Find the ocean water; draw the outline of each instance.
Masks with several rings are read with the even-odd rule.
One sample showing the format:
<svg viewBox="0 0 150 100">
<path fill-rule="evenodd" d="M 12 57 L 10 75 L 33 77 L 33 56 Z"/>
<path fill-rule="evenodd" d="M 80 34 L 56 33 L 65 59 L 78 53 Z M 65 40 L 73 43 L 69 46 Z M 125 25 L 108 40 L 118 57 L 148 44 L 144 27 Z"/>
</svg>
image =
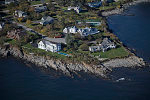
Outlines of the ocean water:
<svg viewBox="0 0 150 100">
<path fill-rule="evenodd" d="M 114 70 L 112 73 L 112 80 L 106 80 L 90 75 L 85 74 L 81 77 L 72 78 L 62 75 L 58 72 L 54 71 L 49 71 L 44 69 L 38 68 L 33 65 L 25 64 L 24 62 L 10 57 L 10 58 L 6 59 L 2 58 L 0 60 L 0 100 L 150 100 L 150 68 L 147 67 L 142 69 L 119 68 Z M 150 42 L 149 38 L 150 34 L 149 28 L 150 30 L 150 4 L 143 4 L 143 3 L 132 7 L 125 13 L 131 13 L 136 16 L 127 16 L 115 15 L 108 18 L 110 28 L 112 28 L 117 36 L 128 46 L 137 50 L 136 54 L 149 61 L 150 53 L 149 54 L 150 48 L 149 44 Z M 115 80 L 122 77 L 125 77 L 125 81 L 116 82 Z"/>
<path fill-rule="evenodd" d="M 145 59 L 146 61 L 150 62 L 150 29 L 150 3 L 141 3 L 135 6 L 129 7 L 129 9 L 122 15 L 126 14 L 130 14 L 135 16 L 130 16 L 114 15 L 108 18 L 109 26 L 119 38 L 122 42 L 130 48 L 134 48 L 136 50 L 136 54 L 141 57 Z"/>
</svg>

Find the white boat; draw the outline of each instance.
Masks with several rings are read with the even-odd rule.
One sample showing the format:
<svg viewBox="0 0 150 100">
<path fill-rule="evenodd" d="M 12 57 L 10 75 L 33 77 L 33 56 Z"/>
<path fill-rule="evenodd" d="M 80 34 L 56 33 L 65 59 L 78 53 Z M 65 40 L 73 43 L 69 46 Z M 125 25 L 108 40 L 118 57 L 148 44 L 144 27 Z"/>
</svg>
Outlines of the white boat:
<svg viewBox="0 0 150 100">
<path fill-rule="evenodd" d="M 120 79 L 116 80 L 116 82 L 123 81 L 126 79 L 124 78 L 118 78 Z"/>
</svg>

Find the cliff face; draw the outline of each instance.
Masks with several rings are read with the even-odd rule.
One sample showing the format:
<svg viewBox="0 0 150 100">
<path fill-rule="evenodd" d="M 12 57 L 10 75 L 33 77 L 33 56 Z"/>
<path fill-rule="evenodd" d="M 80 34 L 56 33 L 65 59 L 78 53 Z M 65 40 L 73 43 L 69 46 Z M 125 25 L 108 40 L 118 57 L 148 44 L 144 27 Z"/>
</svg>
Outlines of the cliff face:
<svg viewBox="0 0 150 100">
<path fill-rule="evenodd" d="M 37 56 L 33 54 L 27 54 L 23 52 L 20 48 L 9 46 L 10 47 L 6 46 L 4 47 L 0 47 L 0 54 L 4 56 L 13 55 L 15 57 L 20 58 L 27 61 L 32 63 L 38 66 L 44 67 L 46 68 L 50 67 L 56 70 L 60 70 L 61 71 L 65 74 L 71 76 L 71 73 L 76 72 L 82 71 L 94 74 L 99 76 L 106 77 L 106 74 L 105 74 L 108 70 L 104 67 L 100 65 L 98 66 L 90 66 L 83 63 L 84 64 L 78 63 L 63 63 L 66 61 L 63 61 L 63 62 L 59 60 L 49 59 L 45 57 L 39 56 Z"/>
<path fill-rule="evenodd" d="M 136 56 L 131 56 L 127 58 L 118 59 L 114 59 L 103 63 L 104 66 L 108 68 L 112 68 L 111 69 L 113 68 L 120 67 L 137 67 L 135 66 L 140 67 L 145 66 L 145 63 L 142 58 L 140 58 Z"/>
<path fill-rule="evenodd" d="M 71 73 L 82 71 L 94 74 L 99 76 L 106 77 L 106 73 L 110 71 L 112 71 L 113 68 L 118 67 L 133 67 L 137 66 L 140 67 L 145 66 L 145 62 L 143 61 L 144 60 L 135 56 L 127 57 L 129 58 L 116 59 L 108 61 L 105 62 L 99 65 L 93 65 L 91 66 L 84 63 L 64 63 L 65 61 L 56 60 L 47 58 L 48 57 L 37 56 L 33 54 L 27 54 L 22 51 L 21 48 L 14 47 L 10 46 L 6 46 L 4 47 L 0 47 L 0 54 L 4 56 L 13 55 L 15 57 L 20 58 L 27 61 L 32 63 L 38 66 L 44 67 L 46 68 L 50 67 L 56 70 L 60 70 L 61 71 L 65 74 L 71 76 Z"/>
</svg>

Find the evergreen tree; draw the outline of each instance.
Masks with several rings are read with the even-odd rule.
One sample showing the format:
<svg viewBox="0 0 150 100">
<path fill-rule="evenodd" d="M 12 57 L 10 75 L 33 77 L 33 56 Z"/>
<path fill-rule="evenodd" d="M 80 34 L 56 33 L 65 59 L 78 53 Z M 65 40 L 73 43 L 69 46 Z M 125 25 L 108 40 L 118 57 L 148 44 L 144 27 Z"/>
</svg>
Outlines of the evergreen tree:
<svg viewBox="0 0 150 100">
<path fill-rule="evenodd" d="M 71 48 L 72 47 L 73 39 L 71 35 L 69 34 L 67 34 L 65 38 L 67 45 L 68 48 Z"/>
</svg>

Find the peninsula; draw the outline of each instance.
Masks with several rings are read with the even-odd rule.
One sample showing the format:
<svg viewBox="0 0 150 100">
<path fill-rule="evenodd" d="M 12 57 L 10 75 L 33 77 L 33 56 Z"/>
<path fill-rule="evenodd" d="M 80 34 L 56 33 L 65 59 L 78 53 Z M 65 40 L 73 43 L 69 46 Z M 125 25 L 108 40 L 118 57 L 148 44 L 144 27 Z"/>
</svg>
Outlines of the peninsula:
<svg viewBox="0 0 150 100">
<path fill-rule="evenodd" d="M 142 67 L 146 65 L 143 59 L 138 57 L 126 47 L 124 45 L 119 39 L 109 28 L 107 22 L 106 16 L 114 14 L 118 14 L 122 12 L 127 6 L 133 4 L 139 0 L 47 0 L 43 1 L 37 0 L 5 0 L 4 2 L 0 2 L 1 13 L 0 20 L 0 54 L 4 56 L 8 56 L 13 55 L 14 57 L 22 59 L 42 67 L 47 68 L 49 67 L 61 71 L 65 74 L 70 76 L 74 73 L 77 73 L 81 71 L 94 74 L 100 76 L 105 77 L 108 72 L 112 71 L 113 68 L 120 67 Z"/>
</svg>

